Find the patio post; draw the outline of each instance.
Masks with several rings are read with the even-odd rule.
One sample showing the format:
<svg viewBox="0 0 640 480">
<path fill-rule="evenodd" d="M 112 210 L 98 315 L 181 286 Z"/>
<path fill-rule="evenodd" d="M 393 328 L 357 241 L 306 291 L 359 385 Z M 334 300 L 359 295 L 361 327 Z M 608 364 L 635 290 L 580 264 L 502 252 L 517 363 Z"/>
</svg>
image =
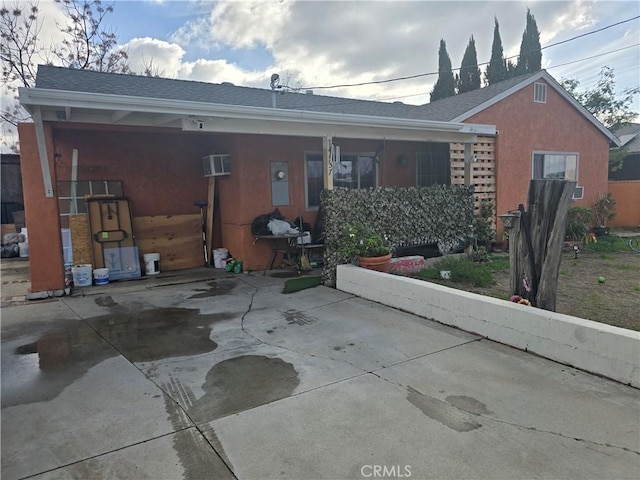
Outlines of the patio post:
<svg viewBox="0 0 640 480">
<path fill-rule="evenodd" d="M 324 136 L 323 139 L 323 185 L 325 189 L 329 190 L 333 190 L 333 157 L 332 153 L 333 149 L 332 138 L 331 136 Z"/>
</svg>

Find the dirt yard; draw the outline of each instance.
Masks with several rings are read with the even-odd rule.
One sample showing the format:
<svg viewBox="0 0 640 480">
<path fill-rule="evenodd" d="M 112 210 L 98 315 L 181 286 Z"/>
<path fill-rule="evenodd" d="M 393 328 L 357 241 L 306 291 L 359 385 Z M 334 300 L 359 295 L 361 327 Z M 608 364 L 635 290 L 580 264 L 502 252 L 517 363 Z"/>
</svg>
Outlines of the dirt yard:
<svg viewBox="0 0 640 480">
<path fill-rule="evenodd" d="M 621 327 L 640 331 L 640 254 L 630 252 L 603 253 L 583 250 L 575 260 L 573 251 L 565 249 L 561 261 L 558 285 L 557 312 Z M 477 287 L 441 282 L 449 286 L 500 298 L 507 298 L 509 294 L 509 272 L 506 270 L 494 272 L 495 285 L 488 287 Z M 605 277 L 605 283 L 598 283 L 599 276 Z"/>
</svg>

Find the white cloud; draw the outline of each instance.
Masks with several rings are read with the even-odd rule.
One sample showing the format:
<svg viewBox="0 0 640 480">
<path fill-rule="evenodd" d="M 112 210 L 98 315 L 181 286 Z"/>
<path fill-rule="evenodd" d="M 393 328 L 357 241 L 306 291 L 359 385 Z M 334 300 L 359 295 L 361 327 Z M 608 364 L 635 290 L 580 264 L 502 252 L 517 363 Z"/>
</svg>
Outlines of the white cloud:
<svg viewBox="0 0 640 480">
<path fill-rule="evenodd" d="M 185 52 L 179 45 L 147 37 L 145 38 L 136 38 L 121 46 L 127 50 L 129 57 L 129 64 L 132 71 L 140 74 L 144 73 L 145 69 L 150 66 L 162 76 L 170 78 L 177 77 L 183 67 L 182 62 Z"/>
<path fill-rule="evenodd" d="M 194 62 L 187 62 L 183 64 L 179 73 L 179 78 L 191 80 L 217 83 L 226 82 L 230 82 L 236 85 L 247 86 L 265 86 L 266 73 L 262 71 L 248 71 L 241 69 L 235 65 L 229 63 L 225 60 L 198 60 Z"/>
</svg>

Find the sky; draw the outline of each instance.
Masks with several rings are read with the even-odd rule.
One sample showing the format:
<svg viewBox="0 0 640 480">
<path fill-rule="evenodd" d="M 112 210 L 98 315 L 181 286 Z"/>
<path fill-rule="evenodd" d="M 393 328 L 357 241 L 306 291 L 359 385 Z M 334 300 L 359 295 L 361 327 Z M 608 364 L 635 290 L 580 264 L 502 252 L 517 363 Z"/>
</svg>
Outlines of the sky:
<svg viewBox="0 0 640 480">
<path fill-rule="evenodd" d="M 459 67 L 470 36 L 474 36 L 479 64 L 490 60 L 495 17 L 499 23 L 505 57 L 518 55 L 528 7 L 536 20 L 543 49 L 542 65 L 555 79 L 571 78 L 580 81 L 580 89 L 593 88 L 604 65 L 614 68 L 617 91 L 640 85 L 640 18 L 640 1 L 427 1 L 304 1 L 284 0 L 248 1 L 226 0 L 116 0 L 113 13 L 107 16 L 106 23 L 116 31 L 120 45 L 128 49 L 131 68 L 140 73 L 150 61 L 163 77 L 269 88 L 271 74 L 278 73 L 282 84 L 295 88 L 312 89 L 314 93 L 380 101 L 401 101 L 408 104 L 425 104 L 437 78 L 439 41 L 444 38 L 453 68 Z M 51 0 L 40 0 L 43 22 L 41 37 L 46 43 L 60 38 L 54 21 L 60 21 L 59 6 Z M 329 86 L 380 81 L 428 73 L 417 78 L 354 87 L 320 88 Z M 636 95 L 632 108 L 640 113 L 640 96 Z M 551 45 L 582 35 L 582 37 L 555 46 Z"/>
</svg>

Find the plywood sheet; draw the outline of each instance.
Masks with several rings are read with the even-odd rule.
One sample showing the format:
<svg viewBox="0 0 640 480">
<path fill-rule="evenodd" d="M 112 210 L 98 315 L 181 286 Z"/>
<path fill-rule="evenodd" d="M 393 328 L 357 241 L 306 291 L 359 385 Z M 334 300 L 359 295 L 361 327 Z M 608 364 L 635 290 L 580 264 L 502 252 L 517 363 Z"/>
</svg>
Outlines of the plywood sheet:
<svg viewBox="0 0 640 480">
<path fill-rule="evenodd" d="M 73 257 L 74 264 L 93 264 L 93 254 L 92 241 L 89 226 L 88 216 L 84 214 L 79 215 L 69 215 L 69 225 L 71 238 Z"/>
<path fill-rule="evenodd" d="M 199 214 L 186 214 L 188 215 L 134 217 L 133 222 L 135 238 L 141 258 L 145 253 L 160 253 L 160 271 L 166 271 L 200 267 L 204 265 L 204 258 L 202 244 L 202 228 Z"/>
</svg>

